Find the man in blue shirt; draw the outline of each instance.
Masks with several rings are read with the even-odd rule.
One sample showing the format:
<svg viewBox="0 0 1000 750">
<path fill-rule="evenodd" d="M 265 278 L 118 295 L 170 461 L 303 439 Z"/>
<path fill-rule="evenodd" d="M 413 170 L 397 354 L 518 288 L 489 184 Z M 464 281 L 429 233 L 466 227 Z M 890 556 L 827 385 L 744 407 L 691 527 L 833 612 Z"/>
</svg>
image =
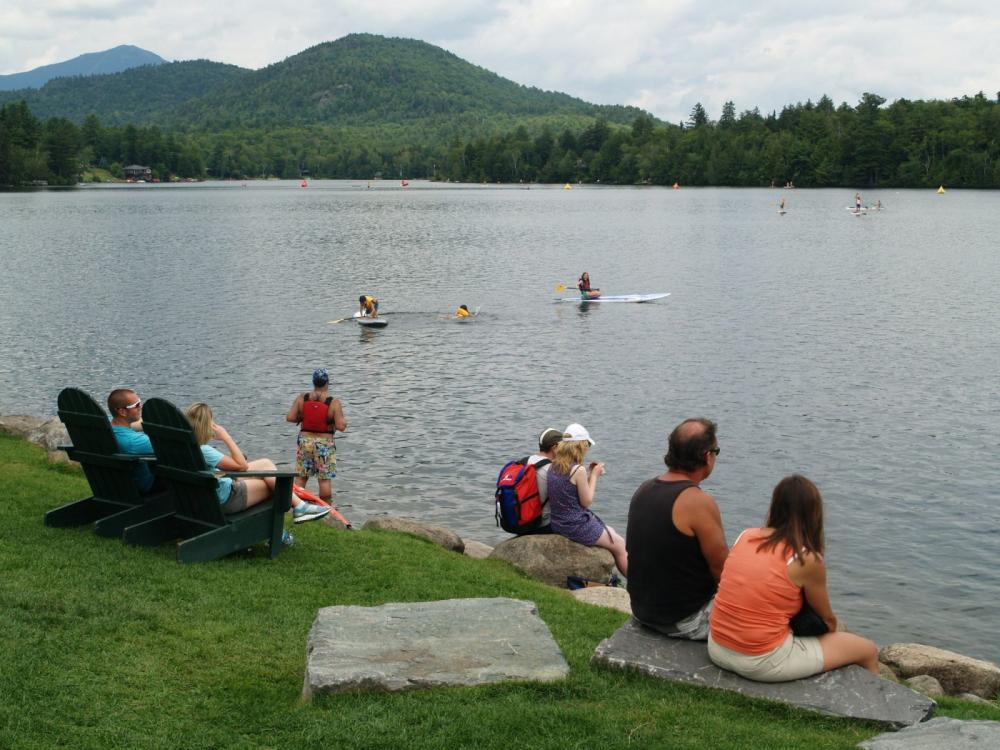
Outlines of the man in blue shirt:
<svg viewBox="0 0 1000 750">
<path fill-rule="evenodd" d="M 141 399 L 133 389 L 115 389 L 108 396 L 107 404 L 111 418 L 112 430 L 115 436 L 120 452 L 125 454 L 153 456 L 154 452 L 150 440 L 141 429 Z M 161 490 L 146 462 L 138 462 L 133 471 L 133 479 L 141 494 L 146 495 L 153 494 Z"/>
</svg>

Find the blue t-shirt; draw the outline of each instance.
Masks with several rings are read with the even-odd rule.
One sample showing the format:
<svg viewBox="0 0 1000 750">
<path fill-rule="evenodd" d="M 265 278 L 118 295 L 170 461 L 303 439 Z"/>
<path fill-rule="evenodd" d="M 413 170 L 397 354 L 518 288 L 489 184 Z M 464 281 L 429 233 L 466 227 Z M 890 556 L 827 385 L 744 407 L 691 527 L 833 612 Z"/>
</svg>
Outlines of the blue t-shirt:
<svg viewBox="0 0 1000 750">
<path fill-rule="evenodd" d="M 142 432 L 136 431 L 127 426 L 111 425 L 120 453 L 132 455 L 153 455 L 154 453 L 149 437 Z M 133 469 L 133 480 L 141 493 L 147 493 L 154 484 L 154 477 L 148 465 L 144 462 L 139 462 Z"/>
<path fill-rule="evenodd" d="M 216 472 L 218 464 L 225 455 L 212 446 L 206 444 L 201 446 L 204 459 L 210 471 Z M 217 494 L 220 504 L 227 502 L 232 488 L 232 479 L 228 477 L 219 477 L 218 481 Z"/>
</svg>

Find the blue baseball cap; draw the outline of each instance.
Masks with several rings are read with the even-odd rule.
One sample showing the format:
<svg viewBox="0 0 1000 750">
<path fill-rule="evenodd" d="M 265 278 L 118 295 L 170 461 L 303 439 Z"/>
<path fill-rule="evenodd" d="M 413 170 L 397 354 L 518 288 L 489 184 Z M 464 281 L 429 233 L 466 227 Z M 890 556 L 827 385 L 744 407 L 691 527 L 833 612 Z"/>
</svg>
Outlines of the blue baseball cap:
<svg viewBox="0 0 1000 750">
<path fill-rule="evenodd" d="M 327 385 L 329 381 L 329 374 L 326 368 L 317 368 L 313 373 L 312 377 L 313 383 L 316 387 Z"/>
</svg>

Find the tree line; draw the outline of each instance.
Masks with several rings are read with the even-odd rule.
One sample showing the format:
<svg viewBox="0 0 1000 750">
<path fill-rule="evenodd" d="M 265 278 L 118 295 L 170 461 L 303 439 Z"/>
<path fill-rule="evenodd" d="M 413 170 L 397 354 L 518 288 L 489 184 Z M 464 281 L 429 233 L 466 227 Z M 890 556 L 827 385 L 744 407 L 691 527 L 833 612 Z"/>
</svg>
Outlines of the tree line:
<svg viewBox="0 0 1000 750">
<path fill-rule="evenodd" d="M 105 126 L 92 114 L 79 125 L 59 116 L 40 121 L 23 101 L 0 106 L 0 185 L 74 184 L 88 167 L 100 167 L 119 177 L 125 164 L 150 166 L 156 178 L 228 179 L 313 177 L 362 179 L 407 177 L 470 182 L 569 182 L 622 184 L 760 186 L 793 184 L 800 187 L 1000 187 L 1000 96 L 990 100 L 981 93 L 945 101 L 898 100 L 887 107 L 883 98 L 866 92 L 856 106 L 835 106 L 827 96 L 763 115 L 755 108 L 737 114 L 733 101 L 726 102 L 717 121 L 698 103 L 685 123 L 665 124 L 639 114 L 629 126 L 597 119 L 582 127 L 578 118 L 568 119 L 564 127 L 553 127 L 553 121 L 506 115 L 488 124 L 493 134 L 462 138 L 462 133 L 484 132 L 486 123 L 456 118 L 450 129 L 418 134 L 402 123 L 380 123 L 361 128 L 320 125 L 262 129 L 240 126 L 211 132 L 132 125 Z"/>
</svg>

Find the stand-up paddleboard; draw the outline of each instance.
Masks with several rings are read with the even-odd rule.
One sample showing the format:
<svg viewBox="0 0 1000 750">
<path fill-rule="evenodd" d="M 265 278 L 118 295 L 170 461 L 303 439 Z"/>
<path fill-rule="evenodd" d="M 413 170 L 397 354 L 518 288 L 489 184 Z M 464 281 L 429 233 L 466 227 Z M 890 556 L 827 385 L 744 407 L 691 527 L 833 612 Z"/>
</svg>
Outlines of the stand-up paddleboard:
<svg viewBox="0 0 1000 750">
<path fill-rule="evenodd" d="M 557 298 L 556 301 L 563 302 L 588 303 L 617 302 L 645 303 L 668 297 L 671 293 L 657 293 L 653 294 L 610 295 L 602 295 L 601 297 L 590 299 L 584 299 L 579 296 L 566 298 Z"/>
<path fill-rule="evenodd" d="M 385 328 L 388 324 L 388 322 L 382 318 L 377 318 L 362 316 L 360 312 L 355 312 L 353 317 L 359 325 L 369 328 Z"/>
</svg>

